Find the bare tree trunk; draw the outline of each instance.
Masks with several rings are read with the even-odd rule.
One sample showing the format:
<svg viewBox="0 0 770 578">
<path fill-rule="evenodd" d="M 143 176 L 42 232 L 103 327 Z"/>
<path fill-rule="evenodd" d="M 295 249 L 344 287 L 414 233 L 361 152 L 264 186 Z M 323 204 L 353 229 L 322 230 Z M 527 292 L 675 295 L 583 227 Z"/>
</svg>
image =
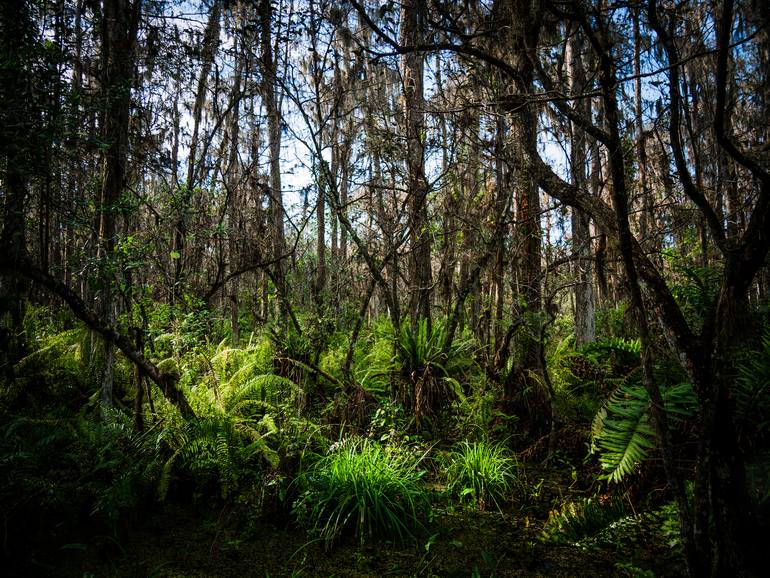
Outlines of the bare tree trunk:
<svg viewBox="0 0 770 578">
<path fill-rule="evenodd" d="M 285 275 L 283 257 L 285 250 L 284 225 L 284 211 L 282 191 L 280 154 L 281 150 L 281 114 L 278 103 L 277 88 L 277 70 L 274 58 L 272 27 L 272 1 L 262 0 L 260 12 L 261 36 L 262 97 L 267 116 L 269 152 L 270 181 L 269 192 L 270 218 L 272 246 L 272 258 L 276 260 L 272 275 L 277 291 L 277 305 L 282 325 L 286 318 L 284 314 L 286 308 L 281 295 L 285 295 Z"/>
<path fill-rule="evenodd" d="M 103 162 L 99 208 L 99 257 L 102 269 L 101 280 L 102 284 L 101 311 L 107 325 L 111 326 L 115 324 L 118 302 L 113 286 L 116 282 L 110 262 L 113 258 L 117 235 L 116 220 L 120 199 L 125 187 L 131 93 L 130 87 L 133 82 L 134 51 L 139 21 L 141 0 L 106 0 L 103 7 L 101 48 L 102 68 L 102 89 L 106 104 L 102 114 L 101 127 L 102 138 L 107 145 L 103 158 Z M 114 350 L 112 342 L 106 341 L 105 345 L 101 391 L 101 403 L 105 409 L 113 406 L 113 378 Z"/>
<path fill-rule="evenodd" d="M 228 250 L 230 271 L 236 270 L 240 259 L 239 240 L 240 220 L 239 215 L 243 212 L 241 189 L 239 181 L 240 175 L 238 168 L 239 162 L 240 122 L 241 76 L 244 64 L 243 48 L 239 48 L 240 44 L 236 37 L 236 60 L 231 97 L 232 105 L 228 130 L 230 141 L 230 152 L 225 177 L 227 194 L 229 199 L 229 219 Z M 230 294 L 229 298 L 231 325 L 231 341 L 234 347 L 240 342 L 239 308 L 239 281 L 237 277 L 230 282 Z"/>
<path fill-rule="evenodd" d="M 590 218 L 574 206 L 571 211 L 571 219 L 573 254 L 576 258 L 574 267 L 576 280 L 574 289 L 575 309 L 574 323 L 575 327 L 575 345 L 580 347 L 595 340 L 595 309 L 590 224 Z M 582 54 L 584 42 L 578 30 L 572 30 L 567 45 L 567 53 L 565 59 L 569 68 L 569 79 L 570 89 L 573 95 L 580 95 L 587 88 Z M 587 188 L 587 145 L 585 133 L 571 122 L 570 131 L 571 165 L 572 181 L 575 186 L 582 189 Z M 590 118 L 590 99 L 580 99 L 583 116 Z"/>
<path fill-rule="evenodd" d="M 201 70 L 198 79 L 195 102 L 193 109 L 193 125 L 186 172 L 185 192 L 176 190 L 172 193 L 178 196 L 176 209 L 178 213 L 173 232 L 172 242 L 174 259 L 172 297 L 174 302 L 178 302 L 181 297 L 184 272 L 187 264 L 186 247 L 187 226 L 186 219 L 186 214 L 196 186 L 196 171 L 198 167 L 198 147 L 200 127 L 203 111 L 206 101 L 206 91 L 208 84 L 208 80 L 219 43 L 220 25 L 220 0 L 214 0 L 209 16 L 203 39 L 202 60 Z"/>
<path fill-rule="evenodd" d="M 430 327 L 431 317 L 430 297 L 432 286 L 431 257 L 431 244 L 427 211 L 428 184 L 425 177 L 424 140 L 424 125 L 423 76 L 424 61 L 422 52 L 413 51 L 402 56 L 401 63 L 405 108 L 404 117 L 407 146 L 407 157 L 410 241 L 411 249 L 410 267 L 411 301 L 411 314 L 413 325 L 420 318 L 426 319 Z M 406 0 L 402 2 L 400 40 L 403 45 L 416 45 L 422 41 L 426 5 L 416 0 Z"/>
<path fill-rule="evenodd" d="M 27 3 L 18 0 L 0 4 L 0 20 L 3 24 L 3 33 L 0 37 L 0 61 L 2 61 L 3 103 L 0 109 L 0 162 L 3 194 L 2 219 L 2 232 L 0 236 L 0 253 L 15 265 L 27 257 L 25 206 L 27 202 L 30 147 L 27 140 L 36 132 L 33 127 L 36 115 L 26 79 L 27 72 L 24 65 L 29 38 L 33 35 L 34 27 Z M 0 370 L 10 377 L 20 349 L 18 328 L 22 318 L 25 283 L 16 276 L 2 273 L 0 279 Z"/>
</svg>

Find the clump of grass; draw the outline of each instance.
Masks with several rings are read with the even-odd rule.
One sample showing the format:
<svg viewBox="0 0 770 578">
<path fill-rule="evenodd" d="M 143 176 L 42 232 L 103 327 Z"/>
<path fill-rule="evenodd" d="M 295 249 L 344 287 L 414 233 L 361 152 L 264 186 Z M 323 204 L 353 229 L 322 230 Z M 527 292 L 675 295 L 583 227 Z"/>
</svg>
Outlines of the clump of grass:
<svg viewBox="0 0 770 578">
<path fill-rule="evenodd" d="M 462 502 L 468 501 L 483 512 L 491 503 L 500 511 L 500 502 L 504 502 L 516 485 L 517 479 L 518 461 L 500 444 L 494 444 L 484 440 L 471 443 L 464 441 L 460 443 L 459 448 L 449 453 L 449 464 L 447 470 L 447 490 L 450 494 L 459 496 Z"/>
<path fill-rule="evenodd" d="M 421 527 L 421 520 L 430 510 L 429 495 L 420 483 L 423 473 L 418 468 L 424 456 L 417 458 L 395 448 L 388 448 L 370 440 L 350 439 L 338 443 L 332 452 L 318 460 L 300 477 L 306 488 L 295 505 L 294 511 L 300 522 L 305 524 L 324 541 L 331 543 L 347 531 L 353 531 L 362 543 L 373 536 L 382 535 L 397 537 L 402 541 L 414 537 L 414 532 Z"/>
</svg>

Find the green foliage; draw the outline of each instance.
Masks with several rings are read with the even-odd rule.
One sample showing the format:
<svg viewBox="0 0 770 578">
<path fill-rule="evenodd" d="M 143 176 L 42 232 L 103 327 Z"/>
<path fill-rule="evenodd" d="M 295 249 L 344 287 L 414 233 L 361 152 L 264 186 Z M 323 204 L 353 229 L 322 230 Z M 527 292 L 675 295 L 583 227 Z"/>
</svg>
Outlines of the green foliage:
<svg viewBox="0 0 770 578">
<path fill-rule="evenodd" d="M 50 379 L 64 380 L 71 384 L 77 384 L 82 380 L 84 371 L 88 364 L 90 352 L 90 334 L 83 328 L 65 330 L 55 334 L 39 336 L 35 341 L 35 349 L 25 357 L 19 361 L 15 369 L 17 374 L 22 375 L 36 373 L 38 377 L 46 376 Z"/>
<path fill-rule="evenodd" d="M 719 267 L 705 267 L 696 265 L 696 255 L 688 255 L 672 248 L 662 250 L 662 255 L 669 267 L 671 279 L 669 286 L 674 297 L 691 324 L 697 328 L 701 326 L 712 307 L 717 297 L 723 272 Z"/>
<path fill-rule="evenodd" d="M 757 349 L 744 354 L 737 365 L 737 375 L 734 385 L 735 411 L 740 434 L 745 438 L 760 439 L 770 433 L 770 329 L 766 329 L 761 339 Z"/>
<path fill-rule="evenodd" d="M 418 428 L 424 420 L 434 420 L 440 411 L 453 400 L 463 398 L 463 392 L 458 379 L 464 376 L 474 365 L 473 357 L 475 345 L 471 339 L 454 339 L 449 349 L 445 352 L 448 335 L 445 321 L 437 320 L 429 327 L 426 319 L 420 319 L 414 331 L 409 323 L 404 322 L 396 336 L 394 366 L 399 368 L 403 383 L 406 387 L 400 387 L 401 399 L 405 406 L 413 410 Z"/>
<path fill-rule="evenodd" d="M 580 356 L 598 365 L 611 374 L 624 374 L 639 365 L 641 353 L 641 345 L 639 339 L 631 339 L 614 337 L 604 340 L 597 341 L 584 345 L 579 352 Z"/>
<path fill-rule="evenodd" d="M 268 435 L 275 432 L 275 425 L 268 415 L 255 424 L 245 424 L 230 416 L 222 415 L 166 427 L 158 437 L 158 444 L 162 444 L 171 456 L 164 462 L 162 474 L 158 483 L 158 496 L 164 500 L 168 492 L 172 476 L 187 476 L 193 483 L 197 492 L 205 495 L 213 485 L 217 487 L 222 498 L 226 498 L 252 480 L 253 475 L 261 469 L 262 463 L 274 468 L 278 466 L 278 455 L 267 443 L 265 439 Z"/>
<path fill-rule="evenodd" d="M 414 537 L 414 532 L 421 527 L 421 520 L 430 512 L 430 502 L 427 492 L 420 484 L 423 473 L 420 468 L 423 456 L 417 458 L 394 447 L 386 447 L 366 439 L 347 439 L 338 443 L 329 454 L 320 458 L 300 475 L 300 483 L 304 490 L 294 507 L 295 516 L 329 545 L 346 531 L 353 531 L 361 542 L 382 535 L 406 540 Z"/>
<path fill-rule="evenodd" d="M 518 419 L 516 415 L 509 415 L 499 409 L 496 403 L 502 396 L 501 385 L 490 383 L 486 376 L 480 374 L 470 376 L 467 387 L 469 391 L 462 397 L 457 405 L 453 415 L 453 427 L 452 434 L 455 439 L 471 440 L 499 434 L 504 435 L 509 429 L 510 425 Z"/>
<path fill-rule="evenodd" d="M 628 517 L 629 511 L 625 502 L 618 498 L 611 498 L 604 500 L 593 498 L 587 498 L 572 502 L 568 502 L 559 509 L 550 512 L 542 537 L 546 542 L 561 543 L 583 544 L 595 542 L 600 533 L 604 532 L 613 524 Z"/>
<path fill-rule="evenodd" d="M 356 362 L 353 367 L 353 373 L 356 379 L 366 390 L 379 396 L 384 396 L 388 394 L 391 386 L 391 379 L 394 369 L 394 330 L 388 319 L 378 319 L 372 326 L 363 340 L 365 352 L 361 360 Z"/>
<path fill-rule="evenodd" d="M 597 336 L 615 337 L 622 338 L 633 338 L 634 336 L 631 330 L 632 325 L 629 322 L 628 304 L 620 302 L 613 307 L 598 310 L 596 316 L 596 330 Z"/>
<path fill-rule="evenodd" d="M 509 496 L 517 483 L 518 463 L 515 457 L 506 450 L 502 444 L 494 444 L 484 440 L 471 443 L 464 441 L 460 443 L 459 448 L 450 452 L 446 470 L 447 490 L 450 494 L 459 496 L 460 500 L 469 502 L 482 511 L 491 505 L 500 510 L 500 502 L 504 502 Z"/>
<path fill-rule="evenodd" d="M 270 336 L 275 352 L 276 357 L 280 358 L 285 357 L 297 360 L 306 360 L 310 359 L 312 351 L 310 341 L 305 333 L 299 333 L 292 325 L 284 331 L 271 330 Z"/>
<path fill-rule="evenodd" d="M 560 414 L 574 420 L 590 422 L 609 392 L 621 385 L 640 364 L 640 343 L 637 339 L 611 338 L 590 343 L 574 351 L 568 349 L 571 338 L 560 341 L 548 361 L 550 374 L 553 382 Z"/>
<path fill-rule="evenodd" d="M 377 440 L 381 443 L 397 443 L 401 442 L 409 429 L 409 425 L 413 418 L 409 419 L 405 416 L 404 410 L 402 405 L 394 401 L 388 400 L 383 400 L 370 418 L 367 434 L 368 438 Z"/>
<path fill-rule="evenodd" d="M 8 416 L 0 430 L 0 506 L 7 524 L 14 529 L 13 535 L 5 534 L 10 546 L 24 549 L 40 539 L 47 543 L 55 539 L 58 532 L 73 532 L 80 524 L 114 533 L 122 516 L 134 510 L 146 499 L 161 468 L 148 437 L 133 432 L 128 418 L 118 412 L 111 412 L 106 420 L 96 421 L 82 415 L 51 417 Z"/>
<path fill-rule="evenodd" d="M 233 385 L 229 383 L 225 390 L 224 409 L 227 413 L 244 417 L 256 415 L 264 415 L 266 411 L 276 414 L 290 412 L 292 408 L 296 408 L 297 400 L 301 394 L 297 385 L 293 382 L 283 377 L 270 374 L 254 375 L 240 385 Z"/>
<path fill-rule="evenodd" d="M 632 379 L 637 374 L 632 374 L 625 383 L 621 384 L 597 413 L 592 424 L 592 452 L 599 453 L 602 469 L 606 472 L 603 477 L 613 482 L 618 482 L 625 476 L 633 472 L 637 464 L 643 461 L 650 450 L 656 446 L 655 434 L 650 413 L 650 400 L 648 392 L 636 379 Z M 674 386 L 661 388 L 665 409 L 674 420 L 690 418 L 694 413 L 697 403 L 691 384 L 683 383 Z"/>
<path fill-rule="evenodd" d="M 621 497 L 606 497 L 602 496 L 582 499 L 564 504 L 561 508 L 551 511 L 541 538 L 546 543 L 569 544 L 585 549 L 614 549 L 620 558 L 615 564 L 615 568 L 623 571 L 623 575 L 642 576 L 655 575 L 641 567 L 650 563 L 647 555 L 640 559 L 639 552 L 658 551 L 673 567 L 679 567 L 682 552 L 679 535 L 679 524 L 676 506 L 670 502 L 649 511 L 634 511 Z"/>
</svg>

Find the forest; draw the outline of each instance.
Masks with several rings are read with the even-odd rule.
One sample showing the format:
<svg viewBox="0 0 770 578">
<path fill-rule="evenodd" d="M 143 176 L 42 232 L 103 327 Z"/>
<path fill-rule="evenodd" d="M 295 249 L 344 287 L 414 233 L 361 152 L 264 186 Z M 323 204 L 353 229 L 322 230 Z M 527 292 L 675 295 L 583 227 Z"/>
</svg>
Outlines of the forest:
<svg viewBox="0 0 770 578">
<path fill-rule="evenodd" d="M 0 10 L 0 571 L 6 576 L 640 576 L 740 577 L 766 575 L 770 556 L 770 2 L 754 0 L 3 0 Z"/>
</svg>

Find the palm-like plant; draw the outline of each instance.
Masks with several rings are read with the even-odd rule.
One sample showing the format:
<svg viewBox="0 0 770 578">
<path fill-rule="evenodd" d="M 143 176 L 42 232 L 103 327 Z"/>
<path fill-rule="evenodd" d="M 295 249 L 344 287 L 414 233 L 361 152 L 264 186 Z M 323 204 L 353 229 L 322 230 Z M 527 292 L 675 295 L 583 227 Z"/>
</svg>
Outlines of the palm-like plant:
<svg viewBox="0 0 770 578">
<path fill-rule="evenodd" d="M 394 364 L 400 369 L 403 385 L 400 389 L 402 401 L 406 407 L 413 409 L 418 428 L 423 421 L 435 418 L 442 408 L 453 400 L 463 396 L 462 388 L 458 380 L 473 364 L 474 343 L 470 340 L 455 340 L 447 347 L 448 336 L 445 322 L 438 320 L 430 326 L 426 319 L 420 319 L 414 330 L 409 323 L 403 323 L 396 337 Z"/>
</svg>

